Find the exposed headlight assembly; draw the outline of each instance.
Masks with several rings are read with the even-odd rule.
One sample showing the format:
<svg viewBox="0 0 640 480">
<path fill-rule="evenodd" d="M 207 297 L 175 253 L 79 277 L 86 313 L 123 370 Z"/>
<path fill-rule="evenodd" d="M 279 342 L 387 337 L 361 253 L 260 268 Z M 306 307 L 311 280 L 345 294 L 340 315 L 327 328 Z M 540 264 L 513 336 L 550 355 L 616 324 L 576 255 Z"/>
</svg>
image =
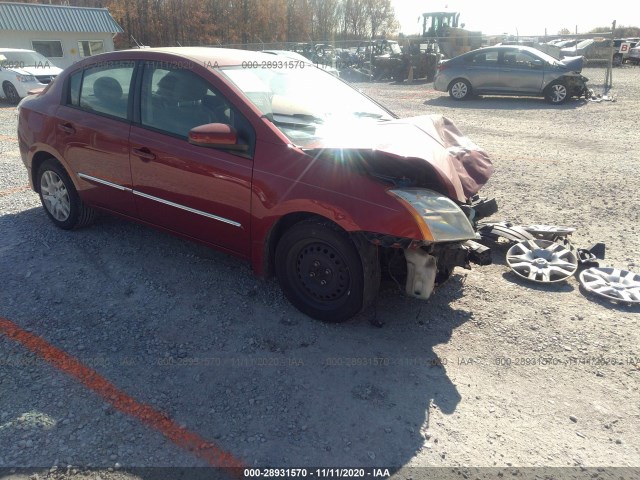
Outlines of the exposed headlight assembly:
<svg viewBox="0 0 640 480">
<path fill-rule="evenodd" d="M 415 188 L 417 189 L 393 189 L 389 191 L 402 201 L 405 206 L 411 213 L 418 224 L 425 240 L 440 242 L 457 241 L 475 239 L 476 234 L 469 220 L 462 210 L 450 199 L 432 190 Z"/>
</svg>

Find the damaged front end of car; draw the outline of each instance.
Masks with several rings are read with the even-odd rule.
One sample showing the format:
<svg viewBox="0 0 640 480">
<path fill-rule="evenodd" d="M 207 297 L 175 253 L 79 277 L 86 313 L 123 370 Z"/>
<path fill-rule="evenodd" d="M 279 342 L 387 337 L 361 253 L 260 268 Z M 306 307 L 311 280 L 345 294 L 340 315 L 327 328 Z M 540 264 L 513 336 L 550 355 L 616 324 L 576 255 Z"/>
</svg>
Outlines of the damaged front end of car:
<svg viewBox="0 0 640 480">
<path fill-rule="evenodd" d="M 558 62 L 557 66 L 560 74 L 559 77 L 566 85 L 569 96 L 574 97 L 581 97 L 590 98 L 592 93 L 587 84 L 589 79 L 581 74 L 585 60 L 583 56 L 578 56 L 576 57 L 566 57 Z M 548 84 L 554 79 L 548 79 Z"/>
<path fill-rule="evenodd" d="M 491 252 L 489 248 L 474 241 L 480 238 L 475 229 L 477 221 L 498 211 L 495 199 L 481 198 L 477 193 L 493 173 L 493 167 L 487 153 L 464 136 L 450 120 L 438 115 L 432 115 L 392 121 L 380 126 L 372 137 L 376 143 L 369 148 L 342 149 L 338 150 L 322 149 L 322 155 L 339 155 L 342 160 L 383 185 L 387 194 L 397 201 L 396 205 L 405 210 L 418 228 L 419 234 L 412 237 L 374 232 L 359 232 L 367 241 L 378 247 L 382 275 L 396 283 L 410 296 L 427 300 L 436 288 L 450 278 L 456 266 L 469 269 L 471 263 L 486 265 L 491 264 Z"/>
</svg>

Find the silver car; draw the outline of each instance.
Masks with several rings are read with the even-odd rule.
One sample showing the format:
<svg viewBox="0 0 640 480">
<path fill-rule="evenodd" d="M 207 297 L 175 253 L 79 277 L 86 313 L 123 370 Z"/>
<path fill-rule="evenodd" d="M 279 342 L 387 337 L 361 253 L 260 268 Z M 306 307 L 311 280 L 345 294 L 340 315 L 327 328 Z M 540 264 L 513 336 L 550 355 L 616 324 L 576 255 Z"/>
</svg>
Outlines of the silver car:
<svg viewBox="0 0 640 480">
<path fill-rule="evenodd" d="M 522 46 L 494 46 L 473 51 L 443 62 L 439 65 L 434 82 L 435 90 L 448 92 L 453 99 L 462 100 L 474 95 L 482 94 L 528 96 L 544 96 L 551 104 L 560 104 L 574 96 L 589 95 L 586 83 L 588 79 L 581 75 L 583 57 L 566 58 L 560 61 L 536 49 Z"/>
</svg>

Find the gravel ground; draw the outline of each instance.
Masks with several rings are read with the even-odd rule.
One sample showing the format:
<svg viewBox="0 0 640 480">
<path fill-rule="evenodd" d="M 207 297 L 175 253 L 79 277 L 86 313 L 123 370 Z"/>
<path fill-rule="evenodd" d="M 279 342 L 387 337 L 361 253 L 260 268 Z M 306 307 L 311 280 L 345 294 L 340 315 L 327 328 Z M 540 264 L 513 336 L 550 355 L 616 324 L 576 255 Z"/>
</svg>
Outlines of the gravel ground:
<svg viewBox="0 0 640 480">
<path fill-rule="evenodd" d="M 509 467 L 592 467 L 601 466 L 640 467 L 640 321 L 639 310 L 584 297 L 575 278 L 557 285 L 532 285 L 518 280 L 504 264 L 504 247 L 495 249 L 493 266 L 458 271 L 428 302 L 405 298 L 392 287 L 382 291 L 374 313 L 385 326 L 374 328 L 366 314 L 342 325 L 326 325 L 305 317 L 286 302 L 275 281 L 254 278 L 247 263 L 143 226 L 103 215 L 93 227 L 74 232 L 58 231 L 45 216 L 36 194 L 25 188 L 27 177 L 18 152 L 13 108 L 0 103 L 0 314 L 87 364 L 133 398 L 153 407 L 252 466 Z M 538 99 L 482 98 L 458 104 L 434 89 L 432 85 L 361 84 L 357 86 L 402 116 L 442 113 L 492 155 L 497 171 L 482 193 L 498 198 L 500 210 L 494 217 L 524 223 L 550 223 L 577 227 L 572 241 L 583 248 L 601 240 L 608 245 L 606 265 L 640 271 L 640 183 L 637 127 L 640 123 L 640 67 L 614 70 L 616 102 L 588 103 L 580 99 L 555 108 Z M 0 467 L 42 467 L 41 478 L 74 476 L 67 466 L 102 469 L 91 478 L 121 478 L 105 469 L 153 466 L 204 466 L 208 464 L 133 417 L 125 415 L 77 381 L 34 356 L 19 344 L 0 334 Z M 22 478 L 19 472 L 1 478 Z"/>
</svg>

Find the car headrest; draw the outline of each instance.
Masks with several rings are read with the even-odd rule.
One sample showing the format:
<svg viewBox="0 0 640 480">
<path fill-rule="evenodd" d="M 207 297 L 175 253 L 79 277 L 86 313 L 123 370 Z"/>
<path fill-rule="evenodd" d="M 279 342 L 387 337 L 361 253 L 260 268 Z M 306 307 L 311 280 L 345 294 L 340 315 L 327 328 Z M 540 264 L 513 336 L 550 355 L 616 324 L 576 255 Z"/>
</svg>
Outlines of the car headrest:
<svg viewBox="0 0 640 480">
<path fill-rule="evenodd" d="M 118 81 L 111 77 L 102 77 L 97 79 L 94 83 L 93 89 L 95 97 L 104 102 L 113 102 L 122 98 L 123 92 L 121 85 Z"/>
<path fill-rule="evenodd" d="M 177 102 L 202 100 L 206 95 L 208 87 L 205 81 L 194 74 L 186 70 L 175 70 L 166 74 L 159 82 L 159 87 L 158 94 L 168 97 Z"/>
</svg>

